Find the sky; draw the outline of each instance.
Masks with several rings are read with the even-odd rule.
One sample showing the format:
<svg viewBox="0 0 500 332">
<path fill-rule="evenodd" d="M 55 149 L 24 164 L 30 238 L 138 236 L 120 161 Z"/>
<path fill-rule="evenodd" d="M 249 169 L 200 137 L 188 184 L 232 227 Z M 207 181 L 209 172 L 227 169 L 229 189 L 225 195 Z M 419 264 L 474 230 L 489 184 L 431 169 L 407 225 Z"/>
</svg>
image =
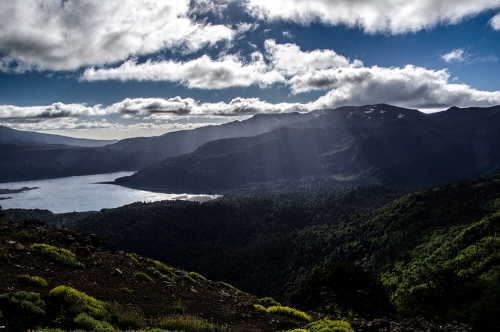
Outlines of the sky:
<svg viewBox="0 0 500 332">
<path fill-rule="evenodd" d="M 113 1 L 91 0 L 0 0 L 0 124 L 16 129 L 59 134 L 75 137 L 106 139 L 159 135 L 167 132 L 244 119 L 259 113 L 305 112 L 317 109 L 386 103 L 433 113 L 450 107 L 491 106 L 500 104 L 500 0 L 158 0 L 129 0 Z"/>
</svg>

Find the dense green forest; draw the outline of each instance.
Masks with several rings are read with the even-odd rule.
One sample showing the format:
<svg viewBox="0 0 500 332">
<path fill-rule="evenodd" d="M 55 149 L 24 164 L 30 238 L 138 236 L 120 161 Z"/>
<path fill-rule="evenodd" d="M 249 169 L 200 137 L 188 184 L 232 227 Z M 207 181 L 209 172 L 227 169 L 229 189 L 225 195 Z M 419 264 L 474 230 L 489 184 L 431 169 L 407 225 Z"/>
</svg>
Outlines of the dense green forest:
<svg viewBox="0 0 500 332">
<path fill-rule="evenodd" d="M 379 303 L 375 307 L 385 306 L 384 314 L 401 318 L 421 316 L 441 324 L 454 320 L 471 324 L 480 331 L 498 331 L 500 286 L 500 244 L 497 239 L 500 228 L 500 174 L 483 178 L 463 181 L 458 184 L 420 190 L 409 194 L 407 188 L 386 187 L 376 184 L 358 186 L 355 182 L 348 186 L 330 177 L 317 177 L 293 181 L 278 181 L 250 186 L 230 193 L 219 199 L 207 203 L 179 202 L 136 203 L 116 209 L 105 209 L 98 213 L 68 219 L 66 226 L 99 234 L 118 247 L 189 269 L 196 270 L 214 280 L 226 280 L 243 290 L 259 295 L 271 295 L 293 300 L 302 289 L 309 287 L 308 294 L 322 294 L 321 290 L 311 290 L 310 285 L 331 285 L 330 280 L 339 279 L 332 265 L 344 262 L 355 265 L 376 278 L 365 282 L 376 288 L 361 293 L 387 294 L 387 303 Z M 376 315 L 377 311 L 351 308 L 330 303 L 299 301 L 296 307 L 327 312 L 334 315 Z M 322 275 L 335 276 L 326 280 Z M 381 283 L 386 293 L 378 288 Z"/>
</svg>

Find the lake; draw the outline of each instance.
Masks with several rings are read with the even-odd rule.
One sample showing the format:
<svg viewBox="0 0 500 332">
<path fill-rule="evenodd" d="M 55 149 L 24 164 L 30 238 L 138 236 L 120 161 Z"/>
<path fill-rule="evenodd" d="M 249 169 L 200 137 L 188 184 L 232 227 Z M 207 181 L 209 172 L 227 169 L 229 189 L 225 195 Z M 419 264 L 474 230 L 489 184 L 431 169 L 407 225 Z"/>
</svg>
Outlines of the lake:
<svg viewBox="0 0 500 332">
<path fill-rule="evenodd" d="M 50 179 L 0 183 L 0 189 L 9 189 L 13 190 L 25 187 L 31 188 L 36 187 L 40 188 L 18 193 L 0 194 L 0 204 L 3 209 L 15 208 L 32 209 L 46 209 L 56 213 L 98 211 L 104 208 L 114 208 L 139 201 L 148 202 L 179 199 L 183 200 L 206 201 L 214 199 L 218 195 L 211 195 L 173 194 L 159 193 L 133 189 L 111 184 L 98 184 L 102 182 L 110 182 L 119 177 L 131 175 L 135 172 L 117 172 L 113 173 Z"/>
</svg>

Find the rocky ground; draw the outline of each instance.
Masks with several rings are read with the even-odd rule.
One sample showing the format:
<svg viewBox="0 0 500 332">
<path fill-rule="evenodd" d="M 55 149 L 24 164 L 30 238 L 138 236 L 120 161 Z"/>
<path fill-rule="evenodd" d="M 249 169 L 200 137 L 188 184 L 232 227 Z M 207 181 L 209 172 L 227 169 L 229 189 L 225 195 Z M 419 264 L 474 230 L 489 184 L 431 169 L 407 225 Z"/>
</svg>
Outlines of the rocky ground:
<svg viewBox="0 0 500 332">
<path fill-rule="evenodd" d="M 196 284 L 183 277 L 188 272 L 179 270 L 174 271 L 179 277 L 175 283 L 158 280 L 153 283 L 138 279 L 134 274 L 139 271 L 151 274 L 148 262 L 139 256 L 136 263 L 117 248 L 109 246 L 106 241 L 96 235 L 80 233 L 58 226 L 49 226 L 42 222 L 34 220 L 24 221 L 20 223 L 2 218 L 0 222 L 0 294 L 21 291 L 32 291 L 40 293 L 47 306 L 45 315 L 36 315 L 4 301 L 0 303 L 0 310 L 3 314 L 0 324 L 6 331 L 22 331 L 42 327 L 55 327 L 65 329 L 72 329 L 76 327 L 67 313 L 69 308 L 63 303 L 58 302 L 48 295 L 49 291 L 58 285 L 67 285 L 105 302 L 115 302 L 127 309 L 140 312 L 152 322 L 159 317 L 175 314 L 174 306 L 183 306 L 186 315 L 193 315 L 226 327 L 228 331 L 277 331 L 297 327 L 299 323 L 282 316 L 258 313 L 252 305 L 259 302 L 256 297 L 234 290 L 218 282 L 207 280 Z M 78 259 L 86 266 L 82 269 L 65 267 L 35 253 L 29 248 L 32 243 L 43 243 L 67 249 L 77 254 Z M 43 278 L 49 283 L 47 288 L 38 288 L 27 282 L 30 276 L 38 276 Z M 131 290 L 132 294 L 124 292 L 124 288 Z"/>
</svg>

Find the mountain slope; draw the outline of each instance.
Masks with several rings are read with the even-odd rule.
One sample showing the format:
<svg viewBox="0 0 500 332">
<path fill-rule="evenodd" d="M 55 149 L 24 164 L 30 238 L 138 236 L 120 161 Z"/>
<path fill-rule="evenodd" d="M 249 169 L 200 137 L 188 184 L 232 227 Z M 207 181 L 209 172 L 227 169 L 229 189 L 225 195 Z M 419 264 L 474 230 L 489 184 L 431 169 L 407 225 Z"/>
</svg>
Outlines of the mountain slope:
<svg viewBox="0 0 500 332">
<path fill-rule="evenodd" d="M 47 144 L 43 142 L 0 140 L 0 152 L 2 156 L 0 163 L 0 182 L 14 181 L 45 178 L 102 173 L 121 171 L 134 171 L 142 168 L 163 158 L 191 152 L 203 144 L 212 140 L 231 137 L 250 136 L 261 134 L 285 125 L 310 119 L 313 115 L 307 114 L 292 113 L 279 115 L 257 115 L 244 121 L 238 121 L 216 126 L 209 126 L 196 129 L 169 133 L 156 137 L 144 137 L 125 139 L 113 144 L 100 147 L 86 148 Z"/>
<path fill-rule="evenodd" d="M 269 133 L 253 137 L 228 139 L 208 142 L 190 154 L 162 160 L 128 177 L 115 180 L 117 184 L 135 187 L 199 191 L 214 190 L 225 190 L 238 187 L 248 183 L 282 179 L 298 178 L 314 175 L 334 175 L 340 178 L 363 178 L 374 177 L 386 183 L 423 187 L 443 184 L 467 178 L 487 175 L 500 170 L 500 107 L 462 109 L 454 108 L 444 112 L 427 115 L 417 111 L 382 104 L 362 107 L 343 107 L 333 110 L 312 111 L 310 120 L 294 123 Z"/>
<path fill-rule="evenodd" d="M 0 326 L 8 331 L 23 331 L 50 328 L 59 331 L 111 331 L 148 330 L 156 326 L 155 331 L 173 331 L 166 323 L 177 320 L 177 330 L 194 330 L 181 327 L 196 324 L 208 332 L 280 331 L 306 324 L 279 314 L 263 314 L 255 310 L 253 304 L 259 303 L 257 298 L 233 288 L 229 284 L 207 280 L 198 274 L 187 272 L 135 254 L 126 254 L 95 235 L 77 232 L 61 227 L 50 227 L 36 219 L 19 223 L 0 216 L 0 261 L 2 268 L 0 283 Z M 60 258 L 61 254 L 75 259 L 79 266 L 70 266 Z M 44 249 L 60 253 L 58 257 L 46 255 Z"/>
<path fill-rule="evenodd" d="M 115 143 L 118 141 L 116 140 L 99 140 L 76 138 L 68 137 L 60 135 L 48 134 L 44 134 L 35 132 L 23 131 L 17 130 L 3 126 L 0 126 L 0 142 L 14 142 L 35 143 L 48 144 L 65 145 L 85 147 L 97 147 Z"/>
</svg>

